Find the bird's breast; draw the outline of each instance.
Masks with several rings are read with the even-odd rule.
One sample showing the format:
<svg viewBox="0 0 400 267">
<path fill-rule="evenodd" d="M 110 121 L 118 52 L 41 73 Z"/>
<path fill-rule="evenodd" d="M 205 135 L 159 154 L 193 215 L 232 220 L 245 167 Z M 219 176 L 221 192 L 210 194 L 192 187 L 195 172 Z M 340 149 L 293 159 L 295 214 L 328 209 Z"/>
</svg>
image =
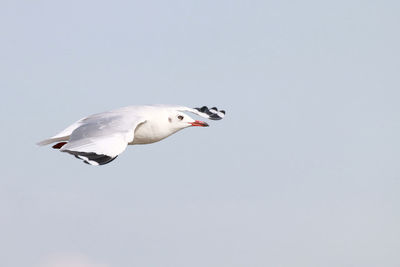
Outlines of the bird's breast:
<svg viewBox="0 0 400 267">
<path fill-rule="evenodd" d="M 140 125 L 135 129 L 134 138 L 134 140 L 128 145 L 141 144 L 148 144 L 152 143 L 157 142 L 165 138 L 174 133 L 174 132 L 162 125 L 155 124 L 150 122 L 147 122 Z"/>
</svg>

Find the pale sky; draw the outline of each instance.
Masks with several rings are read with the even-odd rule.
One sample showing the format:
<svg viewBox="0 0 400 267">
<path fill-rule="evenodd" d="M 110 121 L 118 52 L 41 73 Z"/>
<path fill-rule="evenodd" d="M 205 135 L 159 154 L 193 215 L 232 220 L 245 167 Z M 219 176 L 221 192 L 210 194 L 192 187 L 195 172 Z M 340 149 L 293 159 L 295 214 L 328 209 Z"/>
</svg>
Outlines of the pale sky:
<svg viewBox="0 0 400 267">
<path fill-rule="evenodd" d="M 35 1 L 1 0 L 0 5 L 0 80 L 2 111 L 0 198 L 0 266 L 9 267 L 167 267 L 293 267 L 335 267 L 339 266 L 390 267 L 400 266 L 400 104 L 400 66 L 400 1 L 207 1 Z M 156 144 L 130 147 L 112 163 L 99 167 L 89 166 L 70 156 L 47 147 L 37 147 L 35 143 L 56 133 L 83 116 L 128 105 L 153 103 L 185 105 L 191 107 L 206 105 L 226 109 L 225 120 L 209 122 L 211 127 L 186 129 Z"/>
</svg>

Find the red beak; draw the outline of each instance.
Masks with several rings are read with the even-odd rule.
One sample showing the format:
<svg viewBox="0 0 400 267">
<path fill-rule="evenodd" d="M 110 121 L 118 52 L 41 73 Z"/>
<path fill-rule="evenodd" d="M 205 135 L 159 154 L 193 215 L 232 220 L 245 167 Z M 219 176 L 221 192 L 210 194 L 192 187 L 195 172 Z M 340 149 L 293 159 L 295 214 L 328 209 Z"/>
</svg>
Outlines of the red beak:
<svg viewBox="0 0 400 267">
<path fill-rule="evenodd" d="M 193 126 L 196 126 L 206 127 L 210 126 L 206 123 L 205 122 L 196 120 L 196 121 L 189 123 L 190 124 Z"/>
</svg>

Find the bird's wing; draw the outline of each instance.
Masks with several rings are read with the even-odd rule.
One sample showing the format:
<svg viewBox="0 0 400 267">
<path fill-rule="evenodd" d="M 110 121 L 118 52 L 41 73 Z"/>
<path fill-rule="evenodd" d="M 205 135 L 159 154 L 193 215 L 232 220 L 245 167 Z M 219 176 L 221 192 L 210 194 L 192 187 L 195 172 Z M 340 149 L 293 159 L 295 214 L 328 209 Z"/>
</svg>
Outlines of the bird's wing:
<svg viewBox="0 0 400 267">
<path fill-rule="evenodd" d="M 89 164 L 94 165 L 102 165 L 110 162 L 125 150 L 129 142 L 132 142 L 134 138 L 134 132 L 137 126 L 145 122 L 145 118 L 134 116 L 129 116 L 111 112 L 96 114 L 82 120 L 81 125 L 73 131 L 67 144 L 61 147 L 60 151 L 69 153 Z"/>
<path fill-rule="evenodd" d="M 57 134 L 47 139 L 41 141 L 37 143 L 37 145 L 42 146 L 50 144 L 56 142 L 63 141 L 67 141 L 69 138 L 72 132 L 81 125 L 82 120 L 86 119 L 84 118 L 83 118 L 69 126 Z"/>
<path fill-rule="evenodd" d="M 180 111 L 187 111 L 198 115 L 205 118 L 212 120 L 221 120 L 225 115 L 225 111 L 223 110 L 219 110 L 215 107 L 209 108 L 206 106 L 199 108 L 177 107 L 176 109 Z"/>
</svg>

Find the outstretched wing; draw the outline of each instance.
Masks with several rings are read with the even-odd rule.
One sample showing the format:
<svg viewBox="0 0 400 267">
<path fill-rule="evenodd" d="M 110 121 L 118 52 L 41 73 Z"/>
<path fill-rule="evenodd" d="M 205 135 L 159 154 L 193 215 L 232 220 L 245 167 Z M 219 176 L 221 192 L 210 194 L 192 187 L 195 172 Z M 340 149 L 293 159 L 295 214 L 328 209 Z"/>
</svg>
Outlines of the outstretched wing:
<svg viewBox="0 0 400 267">
<path fill-rule="evenodd" d="M 132 142 L 134 138 L 134 132 L 137 126 L 145 122 L 146 120 L 140 117 L 124 116 L 122 114 L 108 113 L 103 113 L 91 116 L 83 120 L 81 125 L 73 131 L 67 144 L 63 145 L 60 150 L 60 151 L 69 153 L 89 164 L 94 165 L 103 165 L 109 163 L 125 150 L 129 142 Z"/>
<path fill-rule="evenodd" d="M 186 111 L 191 112 L 205 118 L 212 120 L 221 120 L 225 115 L 225 111 L 223 110 L 219 110 L 215 107 L 209 108 L 206 106 L 202 106 L 204 107 L 198 108 L 178 107 L 177 110 L 182 111 Z"/>
</svg>

